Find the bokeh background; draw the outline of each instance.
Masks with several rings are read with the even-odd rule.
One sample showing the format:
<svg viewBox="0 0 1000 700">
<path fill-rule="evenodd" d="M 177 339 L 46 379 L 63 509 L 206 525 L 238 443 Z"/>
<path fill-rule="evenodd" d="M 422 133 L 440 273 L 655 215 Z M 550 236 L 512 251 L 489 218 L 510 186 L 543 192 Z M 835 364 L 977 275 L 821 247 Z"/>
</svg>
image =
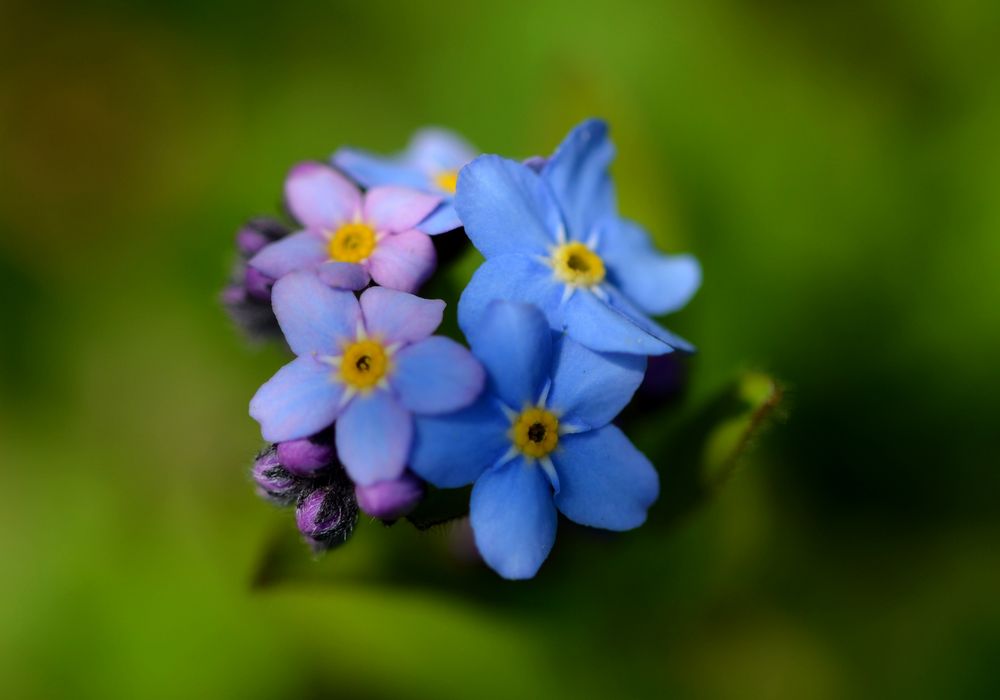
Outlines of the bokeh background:
<svg viewBox="0 0 1000 700">
<path fill-rule="evenodd" d="M 997 448 L 1000 384 L 1000 4 L 972 0 L 615 2 L 206 2 L 4 1 L 0 6 L 0 465 L 0 687 L 8 698 L 295 698 L 644 697 L 717 698 L 1000 698 L 1000 456 Z M 324 157 L 341 143 L 397 151 L 418 125 L 447 124 L 487 151 L 519 156 L 548 152 L 574 123 L 591 114 L 609 118 L 620 153 L 615 168 L 623 213 L 644 222 L 666 250 L 691 250 L 702 259 L 706 282 L 694 302 L 669 323 L 700 346 L 685 404 L 710 395 L 745 370 L 769 372 L 786 388 L 781 415 L 715 496 L 673 523 L 599 541 L 578 540 L 533 583 L 464 589 L 444 575 L 421 583 L 339 575 L 336 561 L 315 562 L 293 543 L 289 571 L 261 585 L 262 557 L 293 527 L 289 516 L 255 499 L 245 471 L 260 440 L 245 404 L 283 358 L 275 348 L 247 346 L 217 304 L 237 227 L 247 215 L 277 212 L 283 175 L 295 160 Z M 411 556 L 446 546 L 450 534 L 366 525 L 342 553 L 359 568 L 388 540 L 407 543 Z"/>
</svg>

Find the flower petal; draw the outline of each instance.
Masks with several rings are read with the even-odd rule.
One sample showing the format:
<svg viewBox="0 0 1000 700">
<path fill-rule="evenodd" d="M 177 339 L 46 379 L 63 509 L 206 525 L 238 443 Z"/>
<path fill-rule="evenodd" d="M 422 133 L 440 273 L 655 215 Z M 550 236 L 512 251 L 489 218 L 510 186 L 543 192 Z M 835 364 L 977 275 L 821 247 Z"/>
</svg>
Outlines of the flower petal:
<svg viewBox="0 0 1000 700">
<path fill-rule="evenodd" d="M 386 235 L 379 239 L 375 250 L 369 259 L 369 270 L 373 279 L 380 285 L 405 292 L 414 292 L 430 277 L 436 266 L 436 254 L 433 244 L 427 235 L 417 230 L 410 230 L 399 233 Z"/>
<path fill-rule="evenodd" d="M 396 186 L 379 186 L 368 191 L 364 197 L 363 212 L 364 219 L 375 226 L 378 231 L 398 232 L 413 228 L 433 212 L 441 201 L 440 197 L 411 188 Z"/>
<path fill-rule="evenodd" d="M 331 369 L 313 358 L 306 356 L 297 358 L 282 368 L 257 391 L 250 404 L 250 415 L 261 424 L 262 435 L 268 442 L 281 442 L 308 437 L 320 432 L 334 422 L 340 410 L 343 386 L 331 379 Z"/>
<path fill-rule="evenodd" d="M 264 246 L 250 260 L 248 264 L 263 273 L 274 279 L 278 279 L 295 270 L 314 268 L 329 258 L 326 248 L 326 244 L 322 236 L 313 231 L 301 231 Z"/>
<path fill-rule="evenodd" d="M 571 239 L 587 240 L 598 221 L 607 215 L 617 213 L 615 189 L 609 173 L 609 167 L 615 153 L 613 145 L 608 136 L 607 124 L 603 120 L 590 119 L 575 127 L 567 136 L 542 168 L 542 177 L 550 186 L 561 209 Z"/>
<path fill-rule="evenodd" d="M 562 307 L 563 328 L 570 337 L 594 351 L 648 355 L 659 355 L 672 352 L 673 348 L 665 341 L 655 336 L 639 325 L 637 320 L 610 305 L 589 290 L 581 289 L 575 291 Z"/>
<path fill-rule="evenodd" d="M 434 127 L 420 129 L 415 133 L 407 149 L 406 160 L 432 176 L 442 171 L 458 170 L 475 157 L 478 152 L 466 141 L 452 131 Z"/>
<path fill-rule="evenodd" d="M 543 470 L 519 458 L 487 471 L 475 482 L 470 503 L 470 517 L 477 547 L 487 564 L 503 577 L 509 579 L 528 579 L 535 575 L 554 544 L 557 526 L 557 514 L 553 503 L 551 486 Z"/>
<path fill-rule="evenodd" d="M 507 433 L 510 423 L 501 411 L 495 397 L 486 393 L 468 408 L 442 416 L 416 416 L 415 421 L 415 437 L 409 467 L 427 481 L 441 488 L 453 488 L 472 483 L 488 468 L 494 465 L 508 450 L 510 443 Z"/>
<path fill-rule="evenodd" d="M 308 228 L 319 229 L 329 229 L 353 218 L 361 209 L 361 196 L 358 188 L 334 169 L 324 164 L 313 162 L 306 162 L 293 167 L 285 183 L 285 194 L 288 207 L 295 218 Z"/>
<path fill-rule="evenodd" d="M 361 317 L 359 304 L 352 292 L 332 289 L 323 283 L 314 272 L 298 271 L 285 276 L 276 283 L 272 292 L 272 307 L 290 348 L 298 355 L 313 353 L 333 354 L 338 350 L 340 338 L 354 338 Z"/>
<path fill-rule="evenodd" d="M 371 280 L 370 276 L 366 268 L 359 264 L 334 261 L 329 261 L 317 267 L 317 275 L 323 283 L 336 289 L 343 289 L 355 291 L 365 288 Z"/>
<path fill-rule="evenodd" d="M 379 481 L 397 478 L 403 473 L 412 441 L 413 423 L 411 414 L 386 390 L 377 390 L 366 395 L 360 395 L 352 399 L 337 422 L 335 440 L 339 457 L 351 479 L 357 484 L 370 485 Z"/>
<path fill-rule="evenodd" d="M 561 487 L 554 500 L 560 511 L 573 521 L 584 525 L 612 530 L 627 530 L 637 527 L 645 521 L 648 508 L 655 502 L 659 493 L 659 481 L 657 473 L 650 462 L 615 425 L 608 425 L 598 430 L 564 436 L 560 442 L 560 450 L 552 455 Z"/>
<path fill-rule="evenodd" d="M 647 314 L 660 315 L 677 311 L 685 305 L 701 285 L 701 269 L 697 260 L 691 255 L 663 255 L 655 249 L 648 234 L 638 225 L 633 222 L 615 217 L 604 221 L 599 225 L 598 252 L 607 264 L 610 281 L 641 310 Z"/>
<path fill-rule="evenodd" d="M 482 362 L 490 376 L 492 391 L 512 409 L 519 410 L 526 405 L 536 403 L 549 375 L 552 362 L 552 331 L 544 314 L 533 305 L 497 300 L 489 304 L 478 323 L 470 327 L 467 337 L 474 354 Z"/>
<path fill-rule="evenodd" d="M 610 422 L 629 402 L 643 379 L 647 360 L 644 355 L 627 354 L 597 353 L 588 349 L 566 336 L 560 336 L 555 343 L 555 360 L 552 372 L 552 384 L 548 397 L 548 406 L 561 413 L 560 422 L 576 427 L 599 428 Z"/>
<path fill-rule="evenodd" d="M 670 346 L 673 350 L 688 353 L 693 353 L 697 350 L 691 343 L 671 332 L 647 316 L 619 291 L 611 285 L 605 285 L 603 290 L 607 297 L 607 302 L 610 307 L 626 315 L 632 322 L 657 339 Z"/>
<path fill-rule="evenodd" d="M 451 200 L 448 200 L 441 203 L 437 209 L 433 212 L 422 222 L 416 227 L 429 235 L 436 235 L 457 229 L 462 226 L 461 222 Z"/>
<path fill-rule="evenodd" d="M 426 299 L 385 287 L 371 287 L 361 294 L 360 304 L 368 335 L 379 336 L 387 343 L 413 343 L 429 337 L 441 323 L 446 304 L 443 300 Z"/>
<path fill-rule="evenodd" d="M 485 371 L 469 350 L 450 338 L 434 336 L 403 348 L 394 356 L 395 370 L 392 375 L 391 382 L 404 407 L 417 414 L 437 414 L 453 412 L 467 406 L 475 400 L 482 391 L 485 380 Z"/>
<path fill-rule="evenodd" d="M 427 191 L 430 184 L 426 174 L 411 164 L 403 162 L 397 157 L 383 157 L 352 148 L 341 148 L 333 155 L 333 162 L 336 166 L 361 185 L 368 188 L 384 185 L 394 185 L 417 188 Z"/>
<path fill-rule="evenodd" d="M 487 258 L 502 254 L 515 253 L 544 255 L 555 242 L 561 222 L 558 206 L 549 189 L 539 175 L 523 164 L 494 155 L 481 156 L 462 169 L 459 175 L 455 207 L 470 239 L 478 250 Z"/>
<path fill-rule="evenodd" d="M 468 338 L 482 322 L 483 315 L 491 302 L 499 299 L 534 304 L 543 310 L 548 317 L 550 325 L 561 328 L 561 301 L 564 287 L 554 277 L 551 269 L 539 260 L 523 255 L 504 255 L 486 260 L 475 273 L 460 298 L 458 308 L 458 320 L 461 328 Z"/>
</svg>

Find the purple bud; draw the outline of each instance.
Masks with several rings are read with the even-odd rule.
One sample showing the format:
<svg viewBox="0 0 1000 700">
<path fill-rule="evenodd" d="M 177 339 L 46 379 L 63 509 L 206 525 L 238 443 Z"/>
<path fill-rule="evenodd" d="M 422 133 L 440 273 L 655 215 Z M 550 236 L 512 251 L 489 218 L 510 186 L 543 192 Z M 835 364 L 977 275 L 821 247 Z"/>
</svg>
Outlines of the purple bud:
<svg viewBox="0 0 1000 700">
<path fill-rule="evenodd" d="M 315 551 L 322 551 L 336 546 L 346 541 L 352 533 L 357 520 L 358 513 L 357 504 L 349 487 L 344 484 L 332 484 L 314 490 L 300 500 L 296 512 L 296 521 L 299 529 Z"/>
<path fill-rule="evenodd" d="M 245 287 L 238 285 L 232 285 L 225 288 L 222 293 L 221 296 L 222 303 L 228 306 L 240 304 L 246 301 L 246 292 Z"/>
<path fill-rule="evenodd" d="M 536 172 L 540 172 L 544 168 L 548 161 L 548 157 L 538 156 L 532 156 L 525 159 L 522 163 Z"/>
<path fill-rule="evenodd" d="M 247 294 L 252 297 L 261 301 L 269 301 L 271 297 L 271 288 L 276 281 L 253 267 L 248 265 L 244 274 L 244 282 Z"/>
<path fill-rule="evenodd" d="M 295 474 L 302 476 L 312 476 L 319 470 L 335 462 L 335 449 L 331 441 L 327 440 L 328 434 L 323 434 L 309 438 L 279 443 L 277 447 L 277 455 L 279 460 L 284 467 Z"/>
<path fill-rule="evenodd" d="M 266 245 L 287 235 L 289 231 L 284 225 L 275 220 L 264 217 L 258 217 L 247 222 L 236 234 L 236 246 L 245 257 L 251 257 Z"/>
<path fill-rule="evenodd" d="M 302 481 L 282 466 L 274 449 L 272 448 L 258 456 L 252 468 L 252 476 L 256 484 L 258 495 L 278 505 L 286 506 L 294 502 L 300 494 L 302 489 Z"/>
<path fill-rule="evenodd" d="M 394 520 L 411 512 L 421 500 L 424 494 L 424 484 L 420 479 L 410 472 L 405 472 L 402 476 L 394 480 L 382 481 L 368 486 L 356 485 L 355 492 L 358 506 L 370 516 L 384 520 Z"/>
<path fill-rule="evenodd" d="M 640 394 L 660 400 L 674 398 L 682 392 L 687 383 L 687 365 L 678 353 L 670 353 L 665 355 L 649 357 L 647 363 L 647 371 L 639 390 Z"/>
</svg>

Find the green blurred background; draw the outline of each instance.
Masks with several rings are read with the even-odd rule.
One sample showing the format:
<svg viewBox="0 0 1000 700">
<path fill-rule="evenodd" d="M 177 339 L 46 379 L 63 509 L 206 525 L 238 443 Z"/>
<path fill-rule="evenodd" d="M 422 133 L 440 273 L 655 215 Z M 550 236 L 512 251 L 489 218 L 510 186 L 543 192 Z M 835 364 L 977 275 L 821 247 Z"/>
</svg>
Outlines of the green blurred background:
<svg viewBox="0 0 1000 700">
<path fill-rule="evenodd" d="M 713 698 L 1000 697 L 1000 458 L 997 447 L 1000 381 L 1000 3 L 969 0 L 616 2 L 265 3 L 261 2 L 3 2 L 0 6 L 0 280 L 4 316 L 0 338 L 0 687 L 8 698 L 295 698 L 644 697 Z M 623 213 L 644 222 L 665 249 L 694 251 L 706 270 L 703 290 L 670 325 L 700 346 L 688 402 L 712 394 L 746 368 L 770 372 L 787 387 L 783 414 L 714 500 L 670 525 L 599 540 L 557 542 L 575 558 L 552 562 L 534 583 L 479 587 L 474 595 L 453 584 L 338 578 L 336 561 L 313 563 L 301 547 L 293 574 L 256 586 L 264 552 L 293 528 L 289 515 L 256 500 L 245 473 L 260 436 L 245 411 L 249 397 L 283 360 L 275 348 L 248 348 L 217 304 L 237 226 L 250 214 L 277 212 L 283 175 L 296 160 L 326 156 L 341 143 L 396 151 L 418 125 L 450 125 L 486 151 L 521 156 L 548 152 L 574 123 L 591 114 L 609 118 L 620 153 L 615 168 Z M 448 546 L 449 531 L 426 533 L 366 524 L 343 554 L 360 565 L 387 541 L 405 542 L 412 556 Z"/>
</svg>

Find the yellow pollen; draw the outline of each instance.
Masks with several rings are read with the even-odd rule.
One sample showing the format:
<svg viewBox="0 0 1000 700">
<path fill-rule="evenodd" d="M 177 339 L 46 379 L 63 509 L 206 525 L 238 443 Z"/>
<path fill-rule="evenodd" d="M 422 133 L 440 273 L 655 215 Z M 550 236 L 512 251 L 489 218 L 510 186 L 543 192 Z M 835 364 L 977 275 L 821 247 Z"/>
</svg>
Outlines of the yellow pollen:
<svg viewBox="0 0 1000 700">
<path fill-rule="evenodd" d="M 514 420 L 510 430 L 510 438 L 515 447 L 523 454 L 532 458 L 539 459 L 547 456 L 558 446 L 559 438 L 559 421 L 553 413 L 542 408 L 527 408 Z"/>
<path fill-rule="evenodd" d="M 328 245 L 329 259 L 340 262 L 357 263 L 369 257 L 376 247 L 376 236 L 374 230 L 368 225 L 361 223 L 349 223 L 338 228 L 330 239 Z"/>
<path fill-rule="evenodd" d="M 358 341 L 349 345 L 344 348 L 340 368 L 340 377 L 344 383 L 360 391 L 371 389 L 383 379 L 390 369 L 389 357 L 385 349 L 378 341 L 367 339 Z"/>
<path fill-rule="evenodd" d="M 551 263 L 556 277 L 568 285 L 589 287 L 596 285 L 604 280 L 606 272 L 602 259 L 593 251 L 581 242 L 574 241 L 563 244 L 556 248 L 552 254 Z"/>
<path fill-rule="evenodd" d="M 434 177 L 434 181 L 437 186 L 444 191 L 450 194 L 455 194 L 457 187 L 458 170 L 449 170 L 440 172 Z"/>
</svg>

